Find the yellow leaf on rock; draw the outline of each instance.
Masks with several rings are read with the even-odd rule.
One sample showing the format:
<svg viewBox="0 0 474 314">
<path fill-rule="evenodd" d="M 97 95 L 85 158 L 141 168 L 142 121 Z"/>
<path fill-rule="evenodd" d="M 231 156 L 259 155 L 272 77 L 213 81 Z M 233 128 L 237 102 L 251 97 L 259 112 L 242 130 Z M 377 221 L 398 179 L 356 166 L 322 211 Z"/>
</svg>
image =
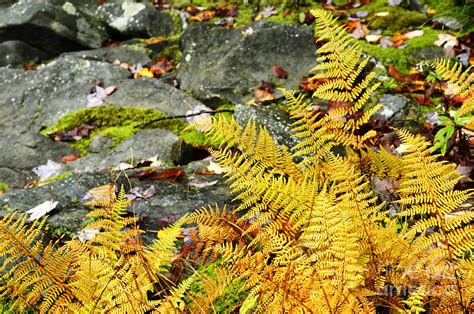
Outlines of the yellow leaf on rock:
<svg viewBox="0 0 474 314">
<path fill-rule="evenodd" d="M 153 78 L 154 76 L 154 74 L 147 68 L 143 68 L 137 73 L 136 73 L 134 77 L 136 78 L 141 77 L 148 77 Z"/>
</svg>

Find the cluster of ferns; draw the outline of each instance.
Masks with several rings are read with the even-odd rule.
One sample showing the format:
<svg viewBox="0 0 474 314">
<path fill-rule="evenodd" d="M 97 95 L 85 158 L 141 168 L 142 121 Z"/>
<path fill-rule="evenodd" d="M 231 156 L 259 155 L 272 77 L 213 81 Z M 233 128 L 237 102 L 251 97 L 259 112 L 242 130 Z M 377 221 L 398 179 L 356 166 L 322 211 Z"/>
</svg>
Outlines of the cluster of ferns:
<svg viewBox="0 0 474 314">
<path fill-rule="evenodd" d="M 143 244 L 136 218 L 126 216 L 127 203 L 123 190 L 116 196 L 114 188 L 102 189 L 91 204 L 97 208 L 87 215 L 94 219 L 86 228 L 99 231 L 88 241 L 70 240 L 63 244 L 42 242 L 45 218 L 28 224 L 25 215 L 13 213 L 0 220 L 0 272 L 1 278 L 0 297 L 12 299 L 12 307 L 21 310 L 32 308 L 42 313 L 65 312 L 171 313 L 175 312 L 210 313 L 229 287 L 239 283 L 243 298 L 234 310 L 243 313 L 370 313 L 375 312 L 398 313 L 467 313 L 473 310 L 474 283 L 472 254 L 474 249 L 473 212 L 469 207 L 474 191 L 456 189 L 462 177 L 456 170 L 456 165 L 440 161 L 431 143 L 403 129 L 396 131 L 400 141 L 399 147 L 374 147 L 375 130 L 364 131 L 371 117 L 382 105 L 367 108 L 367 102 L 378 86 L 357 43 L 329 12 L 315 9 L 317 39 L 320 43 L 313 79 L 322 81 L 312 97 L 346 104 L 326 113 L 316 110 L 312 100 L 289 90 L 282 90 L 287 102 L 297 144 L 290 148 L 277 144 L 266 129 L 250 121 L 245 127 L 225 117 L 196 122 L 192 127 L 205 131 L 215 144 L 211 153 L 226 170 L 227 181 L 238 205 L 231 209 L 215 206 L 192 212 L 158 233 L 156 240 L 150 245 Z M 450 86 L 453 95 L 465 99 L 457 113 L 470 118 L 474 109 L 473 73 L 443 59 L 429 64 Z M 194 225 L 192 266 L 215 264 L 213 276 L 192 270 L 177 284 L 169 280 L 170 269 L 179 257 L 180 237 L 183 225 Z M 467 124 L 474 125 L 474 117 Z"/>
</svg>

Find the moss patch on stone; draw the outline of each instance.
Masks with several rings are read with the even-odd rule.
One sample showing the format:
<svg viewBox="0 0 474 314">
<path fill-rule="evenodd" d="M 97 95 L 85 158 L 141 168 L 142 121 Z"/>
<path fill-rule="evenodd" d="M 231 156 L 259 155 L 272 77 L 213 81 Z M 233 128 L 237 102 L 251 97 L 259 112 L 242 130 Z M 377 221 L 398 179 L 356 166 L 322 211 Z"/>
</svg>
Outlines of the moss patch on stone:
<svg viewBox="0 0 474 314">
<path fill-rule="evenodd" d="M 40 182 L 42 184 L 44 184 L 61 180 L 72 175 L 72 173 L 70 172 L 65 172 L 53 177 Z"/>
<path fill-rule="evenodd" d="M 44 135 L 56 132 L 64 132 L 69 130 L 78 125 L 85 124 L 94 126 L 94 128 L 89 136 L 73 143 L 72 146 L 80 151 L 81 156 L 87 155 L 89 145 L 92 137 L 98 134 L 103 134 L 113 139 L 115 145 L 117 145 L 142 129 L 148 129 L 159 128 L 166 129 L 174 133 L 192 146 L 204 146 L 209 145 L 209 141 L 208 137 L 201 133 L 194 130 L 185 130 L 189 123 L 177 118 L 168 118 L 161 112 L 157 110 L 148 108 L 125 107 L 113 106 L 98 106 L 77 111 L 62 117 L 56 124 L 45 129 L 40 132 Z"/>
</svg>

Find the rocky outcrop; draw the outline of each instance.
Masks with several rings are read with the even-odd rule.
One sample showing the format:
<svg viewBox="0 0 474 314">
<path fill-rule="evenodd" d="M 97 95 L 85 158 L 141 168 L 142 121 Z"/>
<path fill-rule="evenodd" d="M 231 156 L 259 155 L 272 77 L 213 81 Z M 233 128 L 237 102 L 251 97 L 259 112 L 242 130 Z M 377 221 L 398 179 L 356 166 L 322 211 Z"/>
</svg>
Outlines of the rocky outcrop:
<svg viewBox="0 0 474 314">
<path fill-rule="evenodd" d="M 72 2 L 65 1 L 41 0 L 23 0 L 12 3 L 0 9 L 0 42 L 11 40 L 20 40 L 36 48 L 52 55 L 56 55 L 62 52 L 69 51 L 80 50 L 86 48 L 98 48 L 109 37 L 100 20 L 91 12 L 92 6 L 85 5 L 91 1 L 86 1 L 80 5 L 76 5 Z"/>
<path fill-rule="evenodd" d="M 53 125 L 62 117 L 87 107 L 88 96 L 98 80 L 105 86 L 116 85 L 117 91 L 106 99 L 108 105 L 146 108 L 155 109 L 169 116 L 182 115 L 201 103 L 171 86 L 151 78 L 130 79 L 131 72 L 118 66 L 106 62 L 86 60 L 72 56 L 64 56 L 37 71 L 27 71 L 2 68 L 0 79 L 0 116 L 4 117 L 0 120 L 0 147 L 9 147 L 0 155 L 0 176 L 1 180 L 15 186 L 21 186 L 34 176 L 30 169 L 51 160 L 59 162 L 60 158 L 73 152 L 67 144 L 54 142 L 38 134 L 43 128 Z M 170 163 L 175 161 L 180 153 L 171 153 L 175 144 L 176 139 L 163 140 L 169 152 L 164 155 Z M 118 154 L 117 158 L 112 157 L 108 159 L 101 155 L 101 160 L 113 161 L 122 160 L 125 153 L 118 148 L 109 152 L 113 155 Z M 152 137 L 138 137 L 134 138 L 145 146 L 158 144 Z M 104 165 L 110 165 L 106 161 Z"/>
<path fill-rule="evenodd" d="M 119 3 L 106 3 L 98 8 L 98 14 L 105 23 L 112 36 L 122 38 L 142 37 L 169 36 L 173 31 L 173 20 L 168 14 L 162 13 L 143 3 L 125 2 Z"/>
<path fill-rule="evenodd" d="M 178 72 L 178 77 L 181 89 L 189 92 L 200 99 L 226 98 L 235 103 L 239 103 L 253 96 L 255 88 L 261 85 L 262 81 L 269 81 L 288 88 L 296 88 L 304 75 L 315 65 L 315 46 L 310 28 L 292 25 L 259 21 L 238 29 L 226 29 L 209 24 L 199 23 L 192 24 L 186 29 L 181 38 L 183 57 Z M 273 65 L 278 65 L 288 72 L 288 79 L 279 79 L 272 71 Z"/>
<path fill-rule="evenodd" d="M 8 40 L 10 41 L 0 42 L 0 67 L 3 66 L 14 65 L 12 66 L 22 65 L 26 64 L 32 61 L 35 62 L 46 59 L 51 55 L 30 45 L 21 41 L 15 40 Z"/>
<path fill-rule="evenodd" d="M 138 170 L 130 170 L 123 174 L 97 173 L 87 173 L 73 174 L 60 180 L 26 190 L 9 191 L 0 201 L 0 215 L 4 214 L 6 209 L 26 211 L 48 200 L 53 200 L 58 202 L 57 206 L 48 214 L 48 223 L 53 229 L 59 229 L 62 233 L 66 232 L 70 235 L 77 234 L 86 219 L 85 215 L 91 209 L 84 205 L 85 197 L 90 189 L 115 181 L 117 188 L 124 187 L 126 192 L 130 193 L 131 187 L 147 189 L 153 185 L 156 193 L 147 198 L 136 198 L 128 209 L 129 213 L 137 216 L 140 220 L 141 227 L 145 230 L 157 230 L 182 216 L 186 213 L 202 207 L 206 207 L 210 204 L 231 205 L 231 198 L 228 190 L 224 184 L 224 180 L 221 175 L 201 175 L 194 173 L 198 170 L 205 170 L 209 164 L 209 161 L 201 161 L 182 168 L 185 174 L 175 182 L 164 180 L 153 181 L 147 180 L 140 181 L 135 175 Z M 147 238 L 154 238 L 155 234 L 149 233 Z"/>
</svg>

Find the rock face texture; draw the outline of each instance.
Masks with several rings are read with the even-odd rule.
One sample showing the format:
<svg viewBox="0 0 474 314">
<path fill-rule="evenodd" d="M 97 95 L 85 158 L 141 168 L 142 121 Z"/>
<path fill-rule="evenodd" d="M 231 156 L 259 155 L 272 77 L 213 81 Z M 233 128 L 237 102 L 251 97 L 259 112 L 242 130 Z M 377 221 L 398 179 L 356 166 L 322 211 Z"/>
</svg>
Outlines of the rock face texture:
<svg viewBox="0 0 474 314">
<path fill-rule="evenodd" d="M 59 161 L 61 157 L 75 152 L 65 143 L 54 142 L 38 133 L 44 128 L 53 125 L 62 117 L 87 107 L 88 96 L 98 80 L 105 86 L 116 85 L 116 93 L 107 97 L 106 103 L 110 105 L 156 109 L 169 116 L 184 115 L 187 111 L 203 104 L 169 85 L 150 78 L 129 79 L 131 72 L 111 63 L 87 60 L 70 55 L 65 55 L 38 71 L 28 71 L 1 68 L 0 86 L 0 147 L 10 147 L 0 154 L 0 177 L 2 181 L 15 186 L 23 185 L 27 180 L 35 177 L 31 171 L 33 167 L 43 164 L 48 160 Z M 174 150 L 177 139 L 161 136 L 163 142 L 166 160 L 172 162 L 178 160 L 179 153 Z M 109 154 L 119 156 L 107 158 L 101 155 L 100 159 L 104 166 L 110 166 L 110 161 L 125 161 L 125 149 L 110 150 Z M 140 150 L 145 151 L 144 147 L 158 144 L 152 136 L 139 136 L 134 139 L 143 146 Z M 147 158 L 159 153 L 157 152 L 143 158 Z M 141 155 L 135 152 L 136 157 Z"/>
<path fill-rule="evenodd" d="M 170 35 L 173 31 L 173 20 L 168 14 L 162 13 L 157 11 L 143 3 L 125 2 L 119 3 L 106 3 L 98 8 L 98 14 L 103 21 L 105 22 L 110 33 L 116 37 L 128 38 L 137 37 L 146 37 L 165 36 Z"/>
<path fill-rule="evenodd" d="M 87 48 L 98 48 L 108 38 L 108 34 L 99 19 L 96 18 L 91 10 L 93 6 L 87 5 L 93 1 L 85 1 L 80 5 L 76 5 L 72 2 L 47 0 L 18 0 L 4 7 L 0 11 L 0 42 L 8 40 L 17 40 L 22 41 L 45 52 L 55 55 L 65 51 L 72 51 Z"/>
<path fill-rule="evenodd" d="M 183 56 L 178 73 L 178 78 L 182 89 L 191 93 L 199 99 L 226 98 L 235 103 L 239 103 L 253 96 L 255 88 L 261 85 L 263 81 L 269 81 L 290 88 L 296 88 L 302 77 L 315 65 L 315 47 L 310 29 L 293 25 L 274 23 L 259 21 L 238 29 L 225 29 L 213 25 L 201 23 L 191 24 L 185 31 L 181 38 Z M 272 71 L 273 65 L 278 65 L 288 72 L 288 79 L 279 79 Z"/>
</svg>

